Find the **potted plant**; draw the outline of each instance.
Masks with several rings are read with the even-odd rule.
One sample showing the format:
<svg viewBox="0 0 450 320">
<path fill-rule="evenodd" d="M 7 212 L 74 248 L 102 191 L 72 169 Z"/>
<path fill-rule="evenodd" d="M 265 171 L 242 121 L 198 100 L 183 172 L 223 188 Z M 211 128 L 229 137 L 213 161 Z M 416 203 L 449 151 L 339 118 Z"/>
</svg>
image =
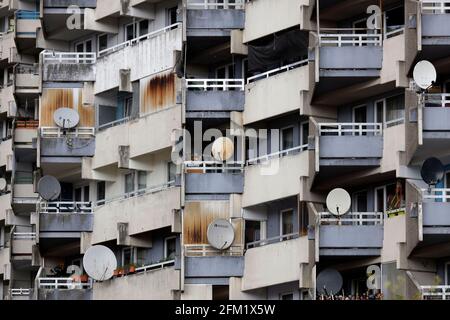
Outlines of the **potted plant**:
<svg viewBox="0 0 450 320">
<path fill-rule="evenodd" d="M 125 269 L 123 267 L 119 267 L 121 268 L 118 268 L 118 276 L 122 276 L 125 275 Z"/>
<path fill-rule="evenodd" d="M 87 283 L 89 280 L 89 278 L 87 274 L 84 274 L 80 276 L 80 282 L 85 283 Z"/>
<path fill-rule="evenodd" d="M 131 274 L 136 272 L 136 266 L 133 262 L 131 265 L 130 263 L 128 270 L 130 274 L 131 272 Z"/>
</svg>

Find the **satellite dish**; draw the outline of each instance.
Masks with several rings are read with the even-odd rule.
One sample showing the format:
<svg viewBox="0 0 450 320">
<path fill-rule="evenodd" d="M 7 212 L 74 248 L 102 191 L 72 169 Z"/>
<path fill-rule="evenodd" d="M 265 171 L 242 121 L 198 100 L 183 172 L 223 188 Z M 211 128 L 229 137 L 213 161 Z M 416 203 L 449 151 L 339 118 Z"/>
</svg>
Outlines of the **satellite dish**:
<svg viewBox="0 0 450 320">
<path fill-rule="evenodd" d="M 418 62 L 415 67 L 413 73 L 413 77 L 415 82 L 419 87 L 423 89 L 427 89 L 436 81 L 437 77 L 437 75 L 436 70 L 434 66 L 431 62 L 425 60 L 421 60 L 423 61 Z"/>
<path fill-rule="evenodd" d="M 234 146 L 233 142 L 230 138 L 226 137 L 221 137 L 217 139 L 213 142 L 212 149 L 212 156 L 218 161 L 225 161 L 229 159 L 233 156 L 234 152 Z"/>
<path fill-rule="evenodd" d="M 100 245 L 96 245 L 89 248 L 86 252 L 83 258 L 83 265 L 84 269 L 89 276 L 95 280 L 99 281 L 103 281 L 111 279 L 117 266 L 117 261 L 115 256 L 113 252 L 108 248 L 104 246 Z"/>
<path fill-rule="evenodd" d="M 7 186 L 7 182 L 4 178 L 0 178 L 0 191 L 6 191 Z"/>
<path fill-rule="evenodd" d="M 217 219 L 212 222 L 208 227 L 207 232 L 207 238 L 210 245 L 215 248 L 219 250 L 225 250 L 231 247 L 234 240 L 235 234 L 234 229 L 230 222 L 224 219 Z"/>
<path fill-rule="evenodd" d="M 39 181 L 37 185 L 37 189 L 38 193 L 43 199 L 47 201 L 51 201 L 56 200 L 60 196 L 61 190 L 61 186 L 59 182 L 55 177 L 46 175 L 48 176 L 46 176 L 42 177 Z"/>
<path fill-rule="evenodd" d="M 65 129 L 71 129 L 75 127 L 79 124 L 80 118 L 78 113 L 76 110 L 69 108 L 58 108 L 54 113 L 54 121 L 58 127 Z"/>
<path fill-rule="evenodd" d="M 349 211 L 351 204 L 351 198 L 348 192 L 345 190 L 341 188 L 337 188 L 337 189 L 332 190 L 328 195 L 326 199 L 326 204 L 329 211 L 333 214 L 339 216 L 343 215 Z"/>
<path fill-rule="evenodd" d="M 428 158 L 423 164 L 421 170 L 421 175 L 423 180 L 429 185 L 435 185 L 441 181 L 444 177 L 445 168 L 441 161 L 439 159 L 432 157 L 433 158 Z"/>
<path fill-rule="evenodd" d="M 319 273 L 316 282 L 316 287 L 319 294 L 336 294 L 341 291 L 343 283 L 343 278 L 339 271 L 331 268 L 328 268 Z"/>
</svg>

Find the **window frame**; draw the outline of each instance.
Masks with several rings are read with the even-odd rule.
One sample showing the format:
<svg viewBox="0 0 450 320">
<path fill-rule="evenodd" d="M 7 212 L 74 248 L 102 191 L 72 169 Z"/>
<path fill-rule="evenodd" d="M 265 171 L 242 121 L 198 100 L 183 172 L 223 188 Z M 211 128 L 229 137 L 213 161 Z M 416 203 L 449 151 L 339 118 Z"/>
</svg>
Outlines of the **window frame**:
<svg viewBox="0 0 450 320">
<path fill-rule="evenodd" d="M 292 217 L 295 221 L 295 212 L 294 208 L 289 208 L 281 210 L 280 211 L 280 230 L 279 228 L 280 237 L 282 237 L 291 234 L 289 233 L 284 234 L 283 231 L 283 220 L 284 214 L 288 212 L 292 212 Z M 293 234 L 295 229 L 294 220 L 293 222 L 292 220 L 292 232 Z M 285 240 L 281 239 L 279 240 L 283 241 Z"/>
<path fill-rule="evenodd" d="M 173 240 L 175 240 L 175 254 L 174 258 L 175 260 L 176 252 L 176 241 L 177 237 L 175 236 L 169 236 L 164 238 L 164 259 L 168 259 L 168 241 Z"/>
</svg>

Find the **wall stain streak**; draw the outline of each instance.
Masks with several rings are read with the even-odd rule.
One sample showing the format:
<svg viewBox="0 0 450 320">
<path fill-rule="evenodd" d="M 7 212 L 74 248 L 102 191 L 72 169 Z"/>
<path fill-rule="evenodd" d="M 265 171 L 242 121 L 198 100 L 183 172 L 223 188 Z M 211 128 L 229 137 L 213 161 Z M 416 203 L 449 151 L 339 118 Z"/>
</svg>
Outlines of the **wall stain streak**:
<svg viewBox="0 0 450 320">
<path fill-rule="evenodd" d="M 169 72 L 164 73 L 155 76 L 149 77 L 141 80 L 140 87 L 141 104 L 140 113 L 143 114 L 154 112 L 172 106 L 176 103 L 176 95 L 175 74 Z"/>
</svg>

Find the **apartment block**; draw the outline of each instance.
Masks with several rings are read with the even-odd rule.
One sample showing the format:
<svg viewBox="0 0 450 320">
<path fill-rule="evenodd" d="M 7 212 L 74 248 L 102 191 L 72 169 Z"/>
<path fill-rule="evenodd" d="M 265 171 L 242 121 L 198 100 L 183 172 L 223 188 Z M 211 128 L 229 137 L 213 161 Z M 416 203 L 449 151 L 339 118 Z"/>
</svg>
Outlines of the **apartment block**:
<svg viewBox="0 0 450 320">
<path fill-rule="evenodd" d="M 450 136 L 450 49 L 450 0 L 50 0 L 4 0 L 0 2 L 0 186 L 0 286 L 0 298 L 10 300 L 313 300 L 323 298 L 320 275 L 330 269 L 339 272 L 342 282 L 340 295 L 355 299 L 371 293 L 381 299 L 450 299 Z M 118 263 L 112 278 L 102 281 L 91 278 L 84 268 L 83 256 L 91 247 L 102 245 L 112 250 Z M 438 75 L 431 88 L 419 91 L 413 79 L 414 66 L 423 59 L 433 63 Z M 351 196 L 350 210 L 340 217 L 332 214 L 326 204 L 327 195 L 335 188 L 344 188 Z M 431 157 L 439 158 L 447 171 L 437 185 L 428 186 L 421 176 L 422 164 Z M 225 248 L 212 246 L 209 229 L 218 221 L 227 221 L 234 235 Z M 43 177 L 56 178 L 61 190 L 54 200 L 45 200 L 38 190 Z M 75 126 L 60 126 L 56 118 L 61 109 L 70 109 L 77 117 Z M 226 136 L 234 151 L 226 157 L 223 149 L 218 157 L 215 143 Z"/>
</svg>

